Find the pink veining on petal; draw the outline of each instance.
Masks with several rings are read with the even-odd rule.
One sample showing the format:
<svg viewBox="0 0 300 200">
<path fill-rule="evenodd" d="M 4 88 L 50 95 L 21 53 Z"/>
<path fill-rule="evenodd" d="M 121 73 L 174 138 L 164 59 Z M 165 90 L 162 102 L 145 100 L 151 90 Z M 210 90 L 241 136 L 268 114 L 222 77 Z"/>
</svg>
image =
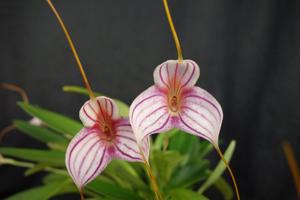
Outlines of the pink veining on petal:
<svg viewBox="0 0 300 200">
<path fill-rule="evenodd" d="M 93 179 L 105 169 L 106 165 L 110 162 L 111 158 L 112 157 L 108 156 L 110 158 L 105 162 L 106 153 L 107 149 L 105 146 L 102 154 L 101 157 L 101 159 L 93 173 L 85 180 L 85 184 L 89 183 L 92 179 Z M 91 167 L 88 168 L 91 169 Z"/>
<path fill-rule="evenodd" d="M 182 130 L 186 131 L 186 132 L 194 134 L 207 140 L 211 142 L 214 142 L 211 139 L 211 138 L 195 129 L 188 124 L 182 119 L 181 115 L 179 115 L 179 118 L 181 123 L 177 125 L 178 127 L 176 128 L 180 128 Z"/>
<path fill-rule="evenodd" d="M 178 128 L 180 128 L 192 134 L 194 134 L 206 139 L 215 144 L 218 144 L 218 139 L 222 121 L 223 115 L 222 109 L 220 105 L 216 99 L 210 94 L 206 91 L 198 87 L 194 87 L 194 88 L 190 90 L 183 95 L 183 99 L 184 99 L 180 114 L 180 120 L 178 124 L 176 124 Z"/>
<path fill-rule="evenodd" d="M 209 136 L 207 137 L 213 137 L 213 129 L 209 128 L 211 127 L 204 126 L 206 125 L 202 122 L 206 120 L 202 120 L 198 118 L 194 118 L 192 117 L 187 113 L 183 111 L 184 112 L 181 112 L 181 119 L 183 119 L 182 115 L 183 116 L 190 120 L 194 126 L 194 127 L 197 126 L 201 128 L 202 129 L 203 129 L 202 133 Z M 196 129 L 199 130 L 199 129 L 200 128 Z"/>
<path fill-rule="evenodd" d="M 142 117 L 138 126 L 140 128 L 143 122 L 156 113 L 162 110 L 164 110 L 162 115 L 160 117 L 163 115 L 167 114 L 168 113 L 167 108 L 167 106 L 166 105 L 163 105 L 159 106 L 160 107 L 154 109 L 152 112 L 148 113 L 144 116 L 143 115 L 143 119 Z"/>
<path fill-rule="evenodd" d="M 203 112 L 201 113 L 198 111 L 190 107 L 186 106 L 182 106 L 182 109 L 185 110 L 191 111 L 196 114 L 200 116 L 199 117 L 203 118 L 205 120 L 210 124 L 213 129 L 217 129 L 217 128 L 213 121 L 211 121 L 213 120 L 208 117 L 210 116 L 205 115 L 207 114 Z M 211 112 L 210 114 L 212 114 Z"/>
<path fill-rule="evenodd" d="M 136 109 L 148 100 L 150 100 L 156 97 L 160 97 L 162 95 L 160 94 L 154 94 L 149 96 L 148 96 L 144 98 L 140 99 L 139 100 L 133 108 L 130 116 L 131 116 L 132 119 L 133 117 L 133 116 L 135 113 Z"/>
<path fill-rule="evenodd" d="M 96 124 L 100 124 L 108 120 L 115 120 L 119 118 L 119 115 L 117 107 L 113 100 L 107 97 L 102 96 L 91 100 L 88 100 L 82 107 L 79 114 L 82 122 L 85 127 L 92 127 Z"/>
<path fill-rule="evenodd" d="M 78 188 L 81 188 L 89 182 L 103 170 L 110 161 L 111 158 L 107 155 L 105 150 L 106 146 L 101 140 L 97 135 L 94 129 L 87 128 L 83 128 L 71 141 L 67 149 L 66 158 L 66 165 L 68 171 Z"/>
<path fill-rule="evenodd" d="M 98 148 L 96 149 L 98 149 L 94 154 L 93 159 L 94 161 L 97 154 L 97 151 L 99 151 L 99 147 L 98 143 L 99 144 L 101 140 L 102 139 L 97 139 L 99 140 L 93 141 L 93 143 L 88 149 L 86 153 L 91 152 L 96 145 L 97 148 L 97 144 L 98 146 Z M 80 177 L 81 177 L 82 169 L 83 165 L 85 162 L 87 158 L 87 156 L 84 156 L 83 159 L 81 157 L 80 164 L 77 176 Z M 90 166 L 88 170 L 86 170 L 85 174 L 86 176 L 86 174 L 89 170 L 91 166 Z M 83 177 L 82 180 L 84 177 L 83 175 Z"/>
<path fill-rule="evenodd" d="M 190 87 L 194 86 L 199 77 L 200 73 L 200 70 L 197 64 L 193 61 L 189 60 L 185 60 L 180 63 L 176 60 L 169 60 L 156 67 L 155 71 L 154 72 L 154 81 L 157 86 L 165 89 L 170 90 L 173 88 Z M 165 80 L 167 79 L 168 81 Z"/>
<path fill-rule="evenodd" d="M 193 99 L 198 103 L 201 102 L 201 104 L 206 103 L 208 107 L 206 108 L 209 110 L 213 113 L 217 113 L 220 122 L 221 122 L 223 118 L 223 112 L 221 107 L 217 100 L 210 94 L 205 90 L 199 87 L 194 87 L 191 91 L 184 96 L 185 100 L 188 101 L 192 101 L 188 98 Z M 197 99 L 199 100 L 195 100 L 195 99 Z M 209 108 L 210 107 L 212 108 Z"/>
<path fill-rule="evenodd" d="M 150 134 L 157 133 L 156 131 L 168 131 L 171 127 L 171 121 L 166 119 L 169 118 L 169 113 L 167 105 L 166 96 L 158 87 L 152 86 L 145 91 L 136 98 L 131 105 L 129 114 L 131 123 L 138 143 L 140 143 L 146 136 Z M 151 97 L 151 99 L 148 98 Z"/>
<path fill-rule="evenodd" d="M 114 145 L 115 149 L 115 153 L 114 155 L 116 158 L 125 160 L 130 161 L 138 161 L 142 162 L 143 161 L 139 151 L 139 148 L 134 134 L 131 128 L 128 127 L 124 121 L 125 120 L 126 122 L 126 119 L 122 119 L 124 120 L 119 122 L 121 124 L 125 124 L 125 126 L 120 126 L 120 124 L 116 130 L 116 142 Z M 142 144 L 144 150 L 145 149 L 147 156 L 148 157 L 150 145 L 148 140 Z"/>
</svg>

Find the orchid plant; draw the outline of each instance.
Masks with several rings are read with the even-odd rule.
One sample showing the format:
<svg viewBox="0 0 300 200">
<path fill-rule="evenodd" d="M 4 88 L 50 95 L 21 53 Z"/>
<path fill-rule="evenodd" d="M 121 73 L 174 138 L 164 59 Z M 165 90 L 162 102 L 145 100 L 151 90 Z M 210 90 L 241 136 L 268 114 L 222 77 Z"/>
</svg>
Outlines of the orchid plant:
<svg viewBox="0 0 300 200">
<path fill-rule="evenodd" d="M 163 0 L 164 5 L 169 24 L 171 29 L 177 50 L 178 60 L 169 60 L 156 67 L 153 75 L 155 84 L 144 91 L 134 100 L 130 107 L 129 117 L 138 143 L 140 143 L 148 136 L 155 133 L 168 131 L 174 128 L 178 128 L 188 133 L 195 135 L 208 141 L 212 144 L 219 154 L 226 165 L 232 178 L 236 191 L 237 199 L 240 199 L 239 192 L 233 172 L 226 161 L 219 147 L 218 142 L 219 134 L 223 118 L 223 111 L 218 101 L 209 93 L 203 89 L 195 85 L 200 75 L 200 68 L 193 60 L 183 60 L 181 47 L 168 6 L 167 0 Z"/>
<path fill-rule="evenodd" d="M 233 199 L 232 189 L 221 176 L 227 166 L 232 177 L 238 198 L 238 191 L 233 174 L 228 164 L 234 150 L 235 142 L 231 142 L 223 157 L 218 144 L 219 134 L 223 117 L 222 108 L 216 99 L 206 91 L 195 85 L 200 75 L 200 70 L 197 64 L 191 60 L 183 60 L 179 40 L 177 36 L 166 0 L 163 1 L 178 51 L 178 60 L 170 60 L 163 63 L 154 70 L 154 85 L 147 89 L 134 100 L 130 107 L 120 100 L 112 99 L 97 93 L 92 90 L 70 35 L 60 16 L 51 1 L 46 0 L 55 15 L 65 34 L 76 61 L 86 88 L 74 87 L 64 87 L 64 91 L 80 93 L 91 97 L 83 105 L 78 113 L 81 123 L 57 113 L 31 105 L 24 90 L 19 87 L 8 84 L 2 86 L 7 89 L 19 92 L 24 99 L 18 105 L 34 118 L 30 121 L 15 120 L 10 129 L 4 129 L 3 135 L 16 128 L 28 135 L 48 145 L 48 150 L 0 147 L 0 164 L 6 164 L 28 168 L 25 174 L 30 175 L 44 170 L 49 174 L 44 177 L 44 185 L 12 196 L 6 199 L 48 199 L 54 196 L 72 193 L 79 191 L 81 199 L 108 199 L 113 200 L 120 199 L 125 200 L 154 199 L 158 200 L 165 199 L 175 200 L 188 199 L 203 200 L 207 199 L 203 193 L 213 185 L 223 194 L 224 199 Z M 214 170 L 210 169 L 209 162 L 205 156 L 211 151 L 213 146 L 222 158 Z M 149 136 L 155 133 L 164 133 L 157 136 L 154 141 Z M 185 132 L 194 135 L 189 137 Z M 197 137 L 203 138 L 208 141 L 201 140 Z M 10 157 L 14 157 L 22 160 L 16 160 Z M 40 123 L 31 123 L 36 120 Z"/>
</svg>

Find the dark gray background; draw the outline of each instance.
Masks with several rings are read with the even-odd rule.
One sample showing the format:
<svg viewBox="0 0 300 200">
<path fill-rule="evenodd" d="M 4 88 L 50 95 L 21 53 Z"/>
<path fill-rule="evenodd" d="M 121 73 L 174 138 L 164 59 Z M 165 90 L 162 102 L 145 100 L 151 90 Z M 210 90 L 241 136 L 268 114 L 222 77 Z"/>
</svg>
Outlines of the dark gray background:
<svg viewBox="0 0 300 200">
<path fill-rule="evenodd" d="M 291 142 L 300 162 L 300 101 L 300 0 L 170 0 L 170 7 L 182 43 L 184 58 L 194 59 L 200 65 L 201 75 L 198 85 L 209 91 L 219 100 L 224 110 L 224 122 L 220 137 L 224 141 L 223 150 L 231 139 L 237 139 L 237 150 L 233 158 L 232 167 L 236 174 L 243 200 L 278 199 L 296 199 L 296 194 L 291 176 L 281 148 L 282 141 L 287 140 Z M 109 96 L 119 98 L 129 103 L 142 91 L 153 83 L 152 72 L 157 65 L 168 59 L 176 59 L 177 55 L 165 15 L 161 0 L 57 0 L 53 2 L 61 14 L 71 33 L 93 88 Z M 0 0 L 0 81 L 20 84 L 27 92 L 32 103 L 78 118 L 77 113 L 85 98 L 80 96 L 63 93 L 60 88 L 64 85 L 82 85 L 82 81 L 64 36 L 54 16 L 44 0 Z M 23 170 L 12 167 L 0 166 L 0 198 L 38 183 L 39 176 L 22 178 Z M 16 94 L 0 90 L 0 128 L 7 126 L 13 118 L 28 117 L 17 108 L 15 103 L 19 98 Z M 41 146 L 19 133 L 15 132 L 8 136 L 2 145 L 27 146 Z"/>
</svg>

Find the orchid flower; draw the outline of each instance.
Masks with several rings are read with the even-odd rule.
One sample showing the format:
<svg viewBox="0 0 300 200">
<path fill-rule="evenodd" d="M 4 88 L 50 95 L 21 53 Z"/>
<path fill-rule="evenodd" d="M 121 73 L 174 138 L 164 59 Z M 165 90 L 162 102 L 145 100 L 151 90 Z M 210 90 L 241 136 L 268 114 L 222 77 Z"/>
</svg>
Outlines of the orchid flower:
<svg viewBox="0 0 300 200">
<path fill-rule="evenodd" d="M 133 102 L 130 107 L 129 114 L 130 122 L 134 131 L 138 143 L 142 143 L 144 139 L 151 134 L 165 132 L 174 128 L 180 129 L 186 132 L 200 137 L 210 142 L 215 148 L 224 162 L 230 174 L 234 184 L 238 200 L 240 199 L 236 182 L 233 174 L 219 147 L 218 142 L 219 134 L 223 118 L 223 113 L 222 108 L 217 100 L 207 91 L 195 85 L 200 75 L 200 69 L 196 62 L 189 60 L 183 60 L 182 51 L 179 40 L 172 19 L 168 5 L 167 0 L 163 0 L 165 10 L 175 43 L 177 50 L 178 60 L 169 60 L 157 66 L 154 72 L 154 85 L 150 87 L 140 94 Z"/>
<path fill-rule="evenodd" d="M 102 96 L 95 99 L 89 100 L 81 107 L 79 115 L 84 127 L 71 141 L 67 149 L 66 156 L 66 162 L 67 170 L 77 186 L 80 189 L 100 174 L 111 161 L 113 158 L 136 162 L 143 162 L 143 159 L 140 153 L 130 124 L 128 119 L 119 116 L 118 109 L 113 100 L 107 97 Z M 142 149 L 147 158 L 149 153 L 149 141 L 147 138 L 142 145 Z"/>
<path fill-rule="evenodd" d="M 223 116 L 222 108 L 216 99 L 210 94 L 202 88 L 195 86 L 200 74 L 200 70 L 197 64 L 191 60 L 184 60 L 180 62 L 176 60 L 170 60 L 163 63 L 156 68 L 154 72 L 154 80 L 155 84 L 144 91 L 135 99 L 130 107 L 130 111 L 129 115 L 132 126 L 138 142 L 141 142 L 145 137 L 154 133 L 165 132 L 174 128 L 178 128 L 184 131 L 201 137 L 209 141 L 213 144 L 218 145 L 218 138 Z"/>
<path fill-rule="evenodd" d="M 51 1 L 52 0 L 46 0 L 56 17 L 65 34 L 76 61 L 84 83 L 89 93 L 90 99 L 80 108 L 79 116 L 84 126 L 70 142 L 67 149 L 65 159 L 67 170 L 80 191 L 81 199 L 84 199 L 82 188 L 88 183 L 97 177 L 106 167 L 112 159 L 120 159 L 132 162 L 147 162 L 149 151 L 149 139 L 145 139 L 143 143 L 138 146 L 130 124 L 128 118 L 123 118 L 119 116 L 118 108 L 113 100 L 107 97 L 95 97 L 93 93 L 82 65 L 72 40 L 60 16 Z"/>
</svg>

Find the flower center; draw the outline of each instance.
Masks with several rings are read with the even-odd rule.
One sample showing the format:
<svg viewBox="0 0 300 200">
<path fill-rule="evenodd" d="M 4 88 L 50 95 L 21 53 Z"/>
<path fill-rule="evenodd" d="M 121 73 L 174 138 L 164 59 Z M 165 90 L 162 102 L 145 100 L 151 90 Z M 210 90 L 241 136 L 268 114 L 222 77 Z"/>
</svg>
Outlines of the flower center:
<svg viewBox="0 0 300 200">
<path fill-rule="evenodd" d="M 180 110 L 179 109 L 180 106 L 178 97 L 176 95 L 172 95 L 169 99 L 169 108 L 172 113 L 176 113 Z"/>
<path fill-rule="evenodd" d="M 107 125 L 109 124 L 104 123 L 102 126 L 102 138 L 110 142 L 111 141 L 113 140 L 115 136 L 114 132 L 111 127 L 112 126 Z"/>
</svg>

